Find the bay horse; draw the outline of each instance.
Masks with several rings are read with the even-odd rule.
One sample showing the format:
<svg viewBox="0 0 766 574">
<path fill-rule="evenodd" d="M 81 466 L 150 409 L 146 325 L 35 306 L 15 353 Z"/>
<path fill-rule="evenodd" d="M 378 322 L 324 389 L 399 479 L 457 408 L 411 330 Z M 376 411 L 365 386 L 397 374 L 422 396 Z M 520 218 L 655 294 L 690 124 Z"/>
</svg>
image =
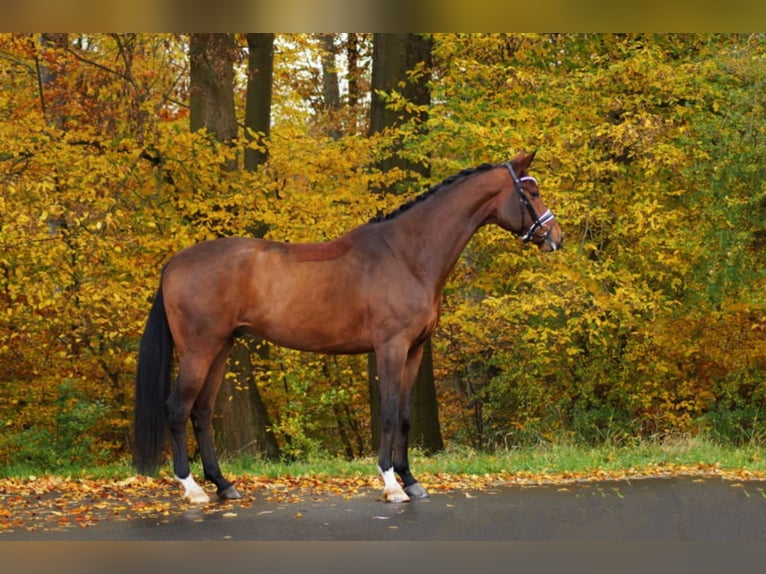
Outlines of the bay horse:
<svg viewBox="0 0 766 574">
<path fill-rule="evenodd" d="M 139 472 L 153 475 L 160 465 L 168 426 L 171 438 L 174 474 L 184 487 L 184 496 L 194 503 L 208 502 L 208 495 L 191 477 L 185 432 L 187 420 L 191 417 L 206 480 L 214 482 L 220 499 L 237 499 L 241 496 L 233 484 L 224 478 L 217 462 L 210 426 L 214 405 L 234 338 L 243 331 L 296 350 L 335 354 L 375 353 L 380 392 L 381 436 L 378 462 L 386 502 L 401 502 L 429 496 L 410 471 L 408 460 L 408 438 L 411 392 L 422 357 L 424 344 L 437 326 L 443 285 L 470 238 L 484 224 L 495 224 L 548 252 L 562 248 L 563 238 L 559 225 L 540 197 L 537 180 L 527 172 L 535 154 L 519 153 L 512 161 L 500 164 L 483 164 L 450 177 L 388 215 L 376 218 L 331 242 L 292 244 L 253 238 L 233 237 L 204 241 L 178 252 L 166 263 L 140 344 L 136 381 L 135 412 L 135 464 Z M 178 376 L 171 391 L 170 381 L 174 346 L 178 357 Z"/>
</svg>

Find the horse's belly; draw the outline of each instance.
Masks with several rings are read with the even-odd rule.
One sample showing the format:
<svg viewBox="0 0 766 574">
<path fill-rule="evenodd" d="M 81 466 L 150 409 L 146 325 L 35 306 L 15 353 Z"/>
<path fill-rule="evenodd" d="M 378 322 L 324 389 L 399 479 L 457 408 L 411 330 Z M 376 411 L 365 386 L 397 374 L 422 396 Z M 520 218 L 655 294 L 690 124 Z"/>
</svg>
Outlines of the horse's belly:
<svg viewBox="0 0 766 574">
<path fill-rule="evenodd" d="M 310 297 L 299 299 L 284 297 L 280 299 L 273 299 L 271 304 L 262 307 L 260 312 L 246 320 L 242 326 L 255 334 L 278 345 L 304 351 L 341 354 L 353 354 L 368 352 L 372 347 L 364 314 L 351 301 L 314 300 Z"/>
<path fill-rule="evenodd" d="M 284 325 L 276 326 L 259 325 L 251 326 L 244 326 L 244 329 L 277 345 L 301 351 L 334 354 L 358 354 L 372 351 L 372 345 L 367 338 L 358 333 L 339 333 L 333 329 L 304 326 L 300 327 Z"/>
</svg>

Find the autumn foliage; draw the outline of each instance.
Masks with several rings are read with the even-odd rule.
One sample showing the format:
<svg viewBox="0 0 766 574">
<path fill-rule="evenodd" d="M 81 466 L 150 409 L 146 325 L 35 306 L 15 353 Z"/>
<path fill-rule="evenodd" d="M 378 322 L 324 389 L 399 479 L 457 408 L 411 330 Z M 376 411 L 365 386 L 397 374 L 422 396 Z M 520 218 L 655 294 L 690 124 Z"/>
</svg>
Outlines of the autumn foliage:
<svg viewBox="0 0 766 574">
<path fill-rule="evenodd" d="M 365 101 L 348 101 L 330 114 L 321 104 L 320 43 L 311 35 L 280 36 L 276 58 L 269 160 L 255 172 L 225 170 L 254 143 L 244 134 L 226 146 L 188 128 L 187 38 L 179 35 L 71 35 L 65 39 L 8 33 L 0 39 L 0 463 L 30 462 L 47 467 L 113 460 L 129 452 L 136 348 L 162 265 L 175 251 L 203 239 L 266 230 L 267 237 L 295 242 L 331 239 L 404 201 L 401 197 L 369 192 L 399 179 L 414 181 L 410 195 L 466 167 L 507 160 L 518 150 L 538 149 L 533 171 L 567 238 L 564 251 L 543 257 L 498 229 L 484 229 L 471 241 L 444 293 L 444 315 L 433 341 L 442 430 L 447 441 L 484 448 L 569 439 L 593 442 L 704 433 L 730 441 L 762 440 L 766 428 L 766 194 L 765 37 L 754 35 L 435 35 L 431 106 L 398 129 L 368 137 L 365 127 Z M 288 454 L 360 452 L 368 447 L 367 364 L 363 357 L 321 357 L 273 348 L 267 361 L 256 356 L 262 394 L 278 436 Z M 410 159 L 430 165 L 432 178 L 373 168 L 396 140 Z M 412 111 L 413 105 L 396 92 L 384 95 L 392 109 Z M 367 85 L 369 61 L 365 65 L 355 83 Z"/>
</svg>

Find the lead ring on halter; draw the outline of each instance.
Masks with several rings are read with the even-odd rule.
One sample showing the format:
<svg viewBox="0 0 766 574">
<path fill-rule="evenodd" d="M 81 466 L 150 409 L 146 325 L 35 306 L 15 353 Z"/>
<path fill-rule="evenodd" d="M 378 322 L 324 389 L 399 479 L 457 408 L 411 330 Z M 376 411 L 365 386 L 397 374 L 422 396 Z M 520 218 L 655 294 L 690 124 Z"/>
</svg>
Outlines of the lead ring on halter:
<svg viewBox="0 0 766 574">
<path fill-rule="evenodd" d="M 521 181 L 532 181 L 537 185 L 537 180 L 531 176 L 524 176 L 520 178 L 516 175 L 510 161 L 505 164 L 508 169 L 511 176 L 520 199 L 520 203 L 525 207 L 530 215 L 533 222 L 526 232 L 520 235 L 521 240 L 526 244 L 535 237 L 535 233 L 542 227 L 555 219 L 553 213 L 548 208 L 539 218 L 536 214 L 534 209 L 523 190 Z M 549 238 L 550 230 L 547 230 L 541 238 L 542 241 L 546 241 L 550 243 Z"/>
</svg>

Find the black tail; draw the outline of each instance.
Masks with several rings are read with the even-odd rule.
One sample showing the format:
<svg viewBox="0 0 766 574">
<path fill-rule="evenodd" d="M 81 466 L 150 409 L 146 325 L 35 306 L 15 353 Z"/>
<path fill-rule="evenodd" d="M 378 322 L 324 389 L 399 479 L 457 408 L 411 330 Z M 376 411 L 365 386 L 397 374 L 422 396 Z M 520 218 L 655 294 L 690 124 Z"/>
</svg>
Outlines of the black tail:
<svg viewBox="0 0 766 574">
<path fill-rule="evenodd" d="M 134 463 L 139 473 L 152 475 L 156 473 L 161 461 L 161 457 L 166 444 L 167 428 L 165 414 L 165 402 L 169 392 L 172 361 L 173 340 L 169 329 L 161 287 L 155 297 L 140 344 L 136 378 L 135 399 L 134 438 L 135 442 Z"/>
</svg>

